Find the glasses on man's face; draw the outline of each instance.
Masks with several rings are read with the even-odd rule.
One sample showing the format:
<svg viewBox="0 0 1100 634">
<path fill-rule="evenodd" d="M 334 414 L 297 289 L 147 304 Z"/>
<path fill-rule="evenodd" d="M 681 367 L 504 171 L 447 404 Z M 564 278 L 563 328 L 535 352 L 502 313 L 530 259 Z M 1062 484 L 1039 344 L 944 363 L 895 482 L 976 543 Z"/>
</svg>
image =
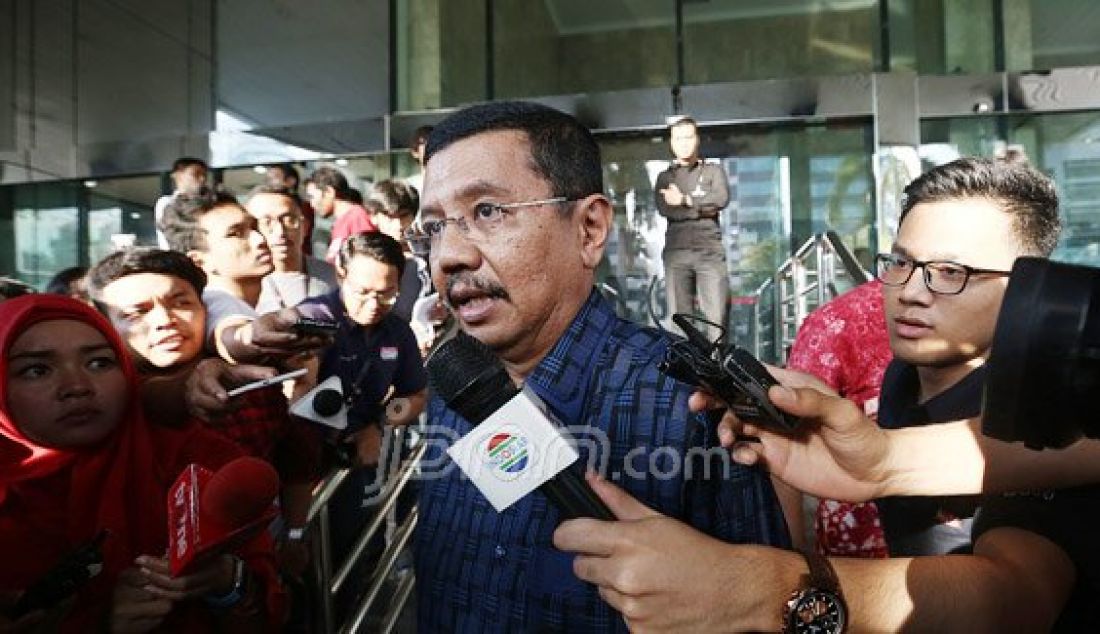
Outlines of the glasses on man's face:
<svg viewBox="0 0 1100 634">
<path fill-rule="evenodd" d="M 380 292 L 376 291 L 366 292 L 356 291 L 352 293 L 352 297 L 364 303 L 372 302 L 383 307 L 395 305 L 399 292 L 396 288 L 395 290 L 385 291 Z"/>
<path fill-rule="evenodd" d="M 273 218 L 264 216 L 257 219 L 257 225 L 262 232 L 266 233 L 277 224 L 282 226 L 283 228 L 292 230 L 300 227 L 304 218 L 298 214 L 288 214 Z"/>
<path fill-rule="evenodd" d="M 506 215 L 519 209 L 549 205 L 558 205 L 576 201 L 563 196 L 545 199 L 512 203 L 478 203 L 468 215 L 459 217 L 425 220 L 421 224 L 422 235 L 418 235 L 412 228 L 406 230 L 404 235 L 410 240 L 426 237 L 432 246 L 438 245 L 448 225 L 455 225 L 470 241 L 481 242 L 488 241 L 501 226 Z"/>
<path fill-rule="evenodd" d="M 923 261 L 915 260 L 899 254 L 878 254 L 875 259 L 876 263 L 876 277 L 884 284 L 890 286 L 903 286 L 908 283 L 916 269 L 921 268 L 923 272 L 923 280 L 928 290 L 936 294 L 953 295 L 961 293 L 966 287 L 971 277 L 977 275 L 1009 276 L 1010 271 L 977 268 L 949 261 Z"/>
</svg>

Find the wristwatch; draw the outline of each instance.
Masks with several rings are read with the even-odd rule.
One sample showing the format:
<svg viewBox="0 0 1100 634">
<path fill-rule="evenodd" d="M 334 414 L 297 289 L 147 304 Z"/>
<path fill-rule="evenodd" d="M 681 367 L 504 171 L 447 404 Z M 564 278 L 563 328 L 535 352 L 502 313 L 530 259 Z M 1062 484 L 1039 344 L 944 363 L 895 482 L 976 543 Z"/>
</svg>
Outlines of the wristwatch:
<svg viewBox="0 0 1100 634">
<path fill-rule="evenodd" d="M 240 557 L 233 556 L 234 564 L 234 582 L 232 588 L 225 594 L 220 596 L 214 595 L 215 596 L 207 595 L 203 597 L 206 604 L 212 608 L 225 609 L 236 606 L 246 595 L 247 572 L 243 561 Z"/>
<path fill-rule="evenodd" d="M 801 552 L 807 561 L 809 572 L 803 578 L 799 588 L 792 593 L 785 606 L 782 631 L 787 634 L 839 634 L 847 630 L 848 612 L 835 571 L 826 558 L 810 550 Z"/>
</svg>

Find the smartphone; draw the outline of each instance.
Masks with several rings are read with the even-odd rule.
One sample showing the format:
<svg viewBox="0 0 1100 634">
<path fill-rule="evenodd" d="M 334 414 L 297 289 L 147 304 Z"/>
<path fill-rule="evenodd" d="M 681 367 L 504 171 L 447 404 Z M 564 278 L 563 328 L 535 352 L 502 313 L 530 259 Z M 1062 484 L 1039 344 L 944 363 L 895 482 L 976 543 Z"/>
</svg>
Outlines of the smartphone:
<svg viewBox="0 0 1100 634">
<path fill-rule="evenodd" d="M 299 333 L 303 335 L 328 336 L 332 336 L 338 331 L 339 327 L 337 322 L 329 320 L 304 317 L 300 317 L 295 323 L 293 327 Z"/>
<path fill-rule="evenodd" d="M 10 618 L 17 619 L 32 611 L 49 609 L 73 595 L 103 570 L 103 561 L 102 546 L 109 532 L 103 529 L 95 538 L 66 556 L 50 570 L 26 589 L 9 613 Z"/>
<path fill-rule="evenodd" d="M 228 396 L 233 397 L 237 396 L 246 392 L 279 384 L 286 380 L 293 379 L 304 375 L 308 372 L 306 368 L 302 368 L 293 371 L 245 384 L 230 390 L 227 392 Z"/>
</svg>

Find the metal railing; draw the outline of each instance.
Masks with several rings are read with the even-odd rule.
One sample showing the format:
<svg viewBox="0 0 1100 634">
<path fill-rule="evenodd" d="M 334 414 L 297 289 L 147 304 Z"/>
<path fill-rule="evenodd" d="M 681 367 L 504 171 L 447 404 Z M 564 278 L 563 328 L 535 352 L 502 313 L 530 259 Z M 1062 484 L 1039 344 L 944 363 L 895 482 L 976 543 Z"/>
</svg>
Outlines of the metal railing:
<svg viewBox="0 0 1100 634">
<path fill-rule="evenodd" d="M 388 472 L 380 473 L 382 491 L 379 496 L 375 513 L 342 561 L 334 561 L 329 503 L 351 473 L 349 468 L 338 468 L 329 473 L 315 488 L 308 516 L 308 529 L 312 536 L 311 585 L 314 617 L 312 631 L 327 634 L 360 632 L 374 610 L 378 626 L 375 631 L 388 632 L 393 630 L 414 587 L 412 572 L 396 580 L 393 574 L 400 555 L 407 547 L 418 521 L 418 511 L 414 507 L 392 532 L 387 545 L 373 570 L 364 591 L 344 623 L 337 623 L 335 603 L 337 594 L 344 588 L 370 550 L 371 543 L 387 525 L 387 521 L 413 476 L 426 450 L 426 444 L 422 441 L 411 450 L 410 455 Z M 382 465 L 388 451 L 397 452 L 409 430 L 400 428 L 387 431 L 387 442 L 383 442 Z M 378 604 L 388 580 L 397 584 L 389 594 L 390 599 L 387 605 Z"/>
<path fill-rule="evenodd" d="M 754 354 L 759 358 L 781 364 L 785 363 L 787 354 L 799 327 L 811 311 L 854 286 L 870 280 L 871 276 L 860 264 L 835 232 L 829 231 L 811 237 L 789 258 L 780 265 L 773 277 L 762 283 L 755 292 L 753 335 Z"/>
</svg>

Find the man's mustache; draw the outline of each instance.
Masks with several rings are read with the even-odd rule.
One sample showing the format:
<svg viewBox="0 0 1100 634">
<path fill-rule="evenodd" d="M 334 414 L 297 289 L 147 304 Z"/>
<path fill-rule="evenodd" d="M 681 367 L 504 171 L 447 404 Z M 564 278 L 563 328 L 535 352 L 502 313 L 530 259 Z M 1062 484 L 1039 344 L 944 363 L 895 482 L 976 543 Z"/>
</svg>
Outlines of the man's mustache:
<svg viewBox="0 0 1100 634">
<path fill-rule="evenodd" d="M 455 287 L 461 285 L 468 288 L 474 288 L 490 298 L 509 300 L 510 296 L 504 288 L 495 282 L 478 277 L 473 274 L 468 272 L 464 272 L 449 276 L 446 281 L 445 297 L 449 308 L 454 308 L 454 302 L 452 298 L 452 293 Z"/>
</svg>

